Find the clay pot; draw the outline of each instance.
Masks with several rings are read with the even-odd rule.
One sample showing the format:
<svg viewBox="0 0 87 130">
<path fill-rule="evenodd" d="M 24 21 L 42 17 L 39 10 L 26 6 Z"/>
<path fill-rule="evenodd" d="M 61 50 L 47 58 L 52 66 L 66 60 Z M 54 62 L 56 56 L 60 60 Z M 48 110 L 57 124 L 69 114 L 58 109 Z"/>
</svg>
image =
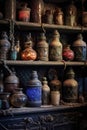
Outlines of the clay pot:
<svg viewBox="0 0 87 130">
<path fill-rule="evenodd" d="M 26 105 L 27 101 L 27 96 L 22 92 L 22 88 L 16 88 L 15 91 L 10 98 L 11 105 L 14 107 L 24 107 Z"/>
</svg>

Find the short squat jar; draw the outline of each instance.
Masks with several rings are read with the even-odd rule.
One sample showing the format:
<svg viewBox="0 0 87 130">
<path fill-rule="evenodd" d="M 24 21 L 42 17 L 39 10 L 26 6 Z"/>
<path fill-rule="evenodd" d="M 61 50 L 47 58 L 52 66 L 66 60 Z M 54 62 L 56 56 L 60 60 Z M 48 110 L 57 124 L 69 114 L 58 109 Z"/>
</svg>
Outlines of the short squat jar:
<svg viewBox="0 0 87 130">
<path fill-rule="evenodd" d="M 27 101 L 27 96 L 22 92 L 22 88 L 16 88 L 15 92 L 14 92 L 10 98 L 11 105 L 14 107 L 24 107 L 26 105 Z"/>
</svg>

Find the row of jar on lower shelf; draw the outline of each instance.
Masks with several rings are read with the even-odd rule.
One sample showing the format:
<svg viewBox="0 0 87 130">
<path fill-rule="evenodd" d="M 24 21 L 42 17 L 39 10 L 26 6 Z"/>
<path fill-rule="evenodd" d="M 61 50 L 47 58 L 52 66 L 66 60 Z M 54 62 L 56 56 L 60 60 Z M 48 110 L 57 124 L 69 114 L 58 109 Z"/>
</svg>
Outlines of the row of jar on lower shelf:
<svg viewBox="0 0 87 130">
<path fill-rule="evenodd" d="M 0 94 L 0 105 L 1 109 L 6 109 L 10 107 L 10 105 L 14 107 L 21 107 L 25 106 L 34 107 L 40 107 L 42 105 L 48 105 L 50 104 L 58 106 L 60 103 L 60 101 L 61 97 L 64 101 L 69 102 L 78 102 L 78 83 L 74 78 L 75 74 L 72 68 L 71 67 L 67 69 L 66 78 L 63 82 L 63 86 L 61 82 L 57 79 L 56 75 L 54 75 L 54 79 L 50 82 L 50 86 L 48 86 L 48 83 L 46 77 L 43 77 L 42 83 L 38 78 L 38 76 L 37 71 L 32 71 L 31 75 L 31 79 L 29 80 L 25 90 L 25 94 L 23 93 L 22 88 L 19 87 L 18 78 L 13 74 L 12 76 L 12 74 L 6 78 L 4 84 L 5 84 L 4 88 L 4 92 L 0 85 L 0 89 L 2 89 L 2 90 Z M 84 102 L 84 98 L 80 99 Z M 12 79 L 13 77 L 13 81 Z"/>
</svg>

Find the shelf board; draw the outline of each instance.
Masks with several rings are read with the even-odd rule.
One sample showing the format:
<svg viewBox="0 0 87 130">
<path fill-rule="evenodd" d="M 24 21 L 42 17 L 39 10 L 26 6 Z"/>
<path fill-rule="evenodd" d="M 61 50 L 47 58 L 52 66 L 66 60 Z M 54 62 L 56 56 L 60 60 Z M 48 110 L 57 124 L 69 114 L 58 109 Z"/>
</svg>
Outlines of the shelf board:
<svg viewBox="0 0 87 130">
<path fill-rule="evenodd" d="M 38 29 L 42 30 L 42 28 L 49 30 L 52 29 L 67 30 L 68 31 L 76 31 L 74 32 L 79 31 L 80 32 L 87 31 L 87 27 L 83 27 L 79 26 L 74 27 L 65 25 L 61 25 L 51 24 L 42 23 L 42 24 L 30 22 L 29 22 L 15 21 L 15 25 L 21 30 L 21 29 L 25 29 L 29 30 L 30 29 L 35 29 L 33 30 Z M 7 20 L 0 20 L 0 24 L 3 25 L 1 24 L 8 25 L 9 23 L 9 21 Z"/>
<path fill-rule="evenodd" d="M 18 27 L 25 27 L 26 30 L 27 29 L 34 29 L 32 28 L 37 29 L 37 28 L 40 29 L 44 28 L 47 29 L 57 29 L 64 30 L 67 29 L 65 30 L 78 31 L 82 31 L 82 28 L 79 26 L 74 27 L 65 25 L 61 25 L 51 24 L 47 24 L 43 23 L 41 24 L 37 23 L 27 22 L 16 21 L 15 23 Z M 23 28 L 23 29 L 24 29 L 24 28 Z"/>
<path fill-rule="evenodd" d="M 86 66 L 87 64 L 87 62 L 81 62 L 71 61 L 73 62 L 69 61 L 65 61 L 67 62 L 63 61 L 59 62 L 60 61 L 30 61 L 16 60 L 17 61 L 11 60 L 7 60 L 4 62 L 8 65 L 18 65 L 16 66 L 25 65 L 32 66 L 30 65 L 37 66 Z"/>
</svg>

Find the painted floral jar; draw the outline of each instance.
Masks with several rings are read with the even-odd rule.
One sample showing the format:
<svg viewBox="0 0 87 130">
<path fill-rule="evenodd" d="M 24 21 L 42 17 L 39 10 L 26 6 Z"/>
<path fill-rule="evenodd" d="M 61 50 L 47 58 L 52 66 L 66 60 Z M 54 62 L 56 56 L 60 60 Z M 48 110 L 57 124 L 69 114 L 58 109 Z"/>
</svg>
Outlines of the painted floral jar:
<svg viewBox="0 0 87 130">
<path fill-rule="evenodd" d="M 42 86 L 41 82 L 38 78 L 38 76 L 37 71 L 32 71 L 30 80 L 28 82 L 26 88 L 26 94 L 28 98 L 28 104 L 27 105 L 31 107 L 40 107 L 42 103 Z"/>
</svg>

